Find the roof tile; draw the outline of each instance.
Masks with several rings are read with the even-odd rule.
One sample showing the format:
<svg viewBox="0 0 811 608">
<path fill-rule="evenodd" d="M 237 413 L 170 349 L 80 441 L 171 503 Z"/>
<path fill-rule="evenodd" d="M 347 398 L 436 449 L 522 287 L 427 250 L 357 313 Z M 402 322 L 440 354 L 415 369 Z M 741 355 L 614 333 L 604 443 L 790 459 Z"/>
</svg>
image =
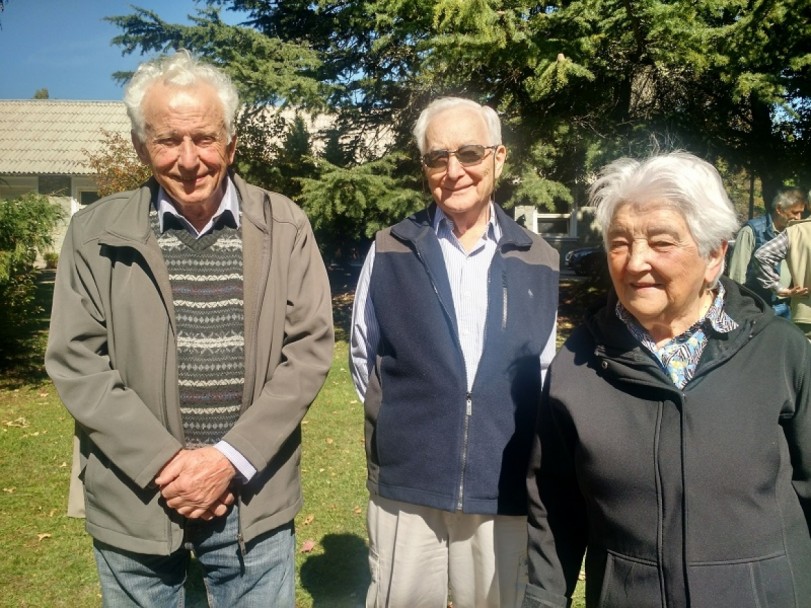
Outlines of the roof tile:
<svg viewBox="0 0 811 608">
<path fill-rule="evenodd" d="M 130 123 L 123 102 L 109 101 L 33 100 L 0 100 L 0 174 L 49 174 L 92 175 L 84 150 L 95 152 L 102 149 L 102 129 L 120 133 L 129 139 Z"/>
</svg>

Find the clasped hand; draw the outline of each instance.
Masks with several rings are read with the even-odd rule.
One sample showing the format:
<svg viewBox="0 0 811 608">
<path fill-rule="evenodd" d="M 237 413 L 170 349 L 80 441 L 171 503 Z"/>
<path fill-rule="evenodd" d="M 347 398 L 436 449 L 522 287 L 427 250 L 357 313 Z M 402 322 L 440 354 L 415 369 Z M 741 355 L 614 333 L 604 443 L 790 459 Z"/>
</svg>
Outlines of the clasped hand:
<svg viewBox="0 0 811 608">
<path fill-rule="evenodd" d="M 235 497 L 230 488 L 230 484 L 236 472 L 230 461 L 216 448 L 209 446 L 196 449 L 182 449 L 162 468 L 155 480 L 168 506 L 187 518 L 209 520 L 226 514 Z"/>
<path fill-rule="evenodd" d="M 790 288 L 783 288 L 778 290 L 777 293 L 778 297 L 786 298 L 794 296 L 800 296 L 807 295 L 809 291 L 808 287 L 799 286 L 795 286 Z"/>
</svg>

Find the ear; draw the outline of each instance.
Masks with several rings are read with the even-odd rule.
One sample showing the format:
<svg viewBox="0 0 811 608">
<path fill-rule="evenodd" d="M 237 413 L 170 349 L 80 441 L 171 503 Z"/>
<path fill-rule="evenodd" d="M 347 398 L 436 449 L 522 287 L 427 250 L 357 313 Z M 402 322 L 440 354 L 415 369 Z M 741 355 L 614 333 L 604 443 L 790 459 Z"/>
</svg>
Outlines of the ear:
<svg viewBox="0 0 811 608">
<path fill-rule="evenodd" d="M 226 148 L 226 152 L 227 164 L 230 166 L 233 162 L 235 157 L 235 153 L 237 142 L 237 138 L 236 133 L 229 143 Z"/>
<path fill-rule="evenodd" d="M 708 262 L 705 274 L 705 281 L 711 285 L 715 283 L 722 272 L 724 268 L 725 257 L 728 247 L 728 241 L 723 241 L 719 247 L 709 253 L 707 260 Z"/>
<path fill-rule="evenodd" d="M 142 142 L 140 140 L 134 131 L 131 131 L 131 140 L 136 153 L 141 162 L 148 166 L 151 166 L 149 155 L 145 144 Z"/>
<path fill-rule="evenodd" d="M 494 152 L 495 164 L 495 179 L 499 178 L 503 169 L 504 164 L 506 160 L 507 154 L 507 148 L 503 145 L 499 145 Z"/>
</svg>

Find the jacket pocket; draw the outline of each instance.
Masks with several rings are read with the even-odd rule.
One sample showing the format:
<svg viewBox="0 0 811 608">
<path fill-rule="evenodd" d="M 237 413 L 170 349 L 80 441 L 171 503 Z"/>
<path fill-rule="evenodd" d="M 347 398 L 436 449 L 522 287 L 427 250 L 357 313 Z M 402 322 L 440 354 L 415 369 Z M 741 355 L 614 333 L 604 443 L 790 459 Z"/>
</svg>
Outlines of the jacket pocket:
<svg viewBox="0 0 811 608">
<path fill-rule="evenodd" d="M 166 543 L 167 532 L 166 519 L 163 508 L 158 505 L 159 496 L 156 488 L 142 489 L 135 485 L 102 454 L 94 452 L 89 455 L 84 472 L 84 480 L 87 522 L 96 530 L 106 530 L 113 534 Z M 113 545 L 121 547 L 121 542 L 109 537 L 101 538 L 102 534 L 94 534 L 98 539 Z"/>
<path fill-rule="evenodd" d="M 717 562 L 693 564 L 688 569 L 690 595 L 692 605 L 698 608 L 709 608 L 719 606 L 733 606 L 737 608 L 796 608 L 797 604 L 795 600 L 793 578 L 789 561 L 784 553 L 753 560 L 736 562 Z M 808 573 L 796 573 L 805 577 Z"/>
<path fill-rule="evenodd" d="M 621 555 L 616 553 L 608 552 L 598 606 L 602 608 L 636 608 L 657 607 L 662 605 L 658 569 L 655 562 Z"/>
</svg>

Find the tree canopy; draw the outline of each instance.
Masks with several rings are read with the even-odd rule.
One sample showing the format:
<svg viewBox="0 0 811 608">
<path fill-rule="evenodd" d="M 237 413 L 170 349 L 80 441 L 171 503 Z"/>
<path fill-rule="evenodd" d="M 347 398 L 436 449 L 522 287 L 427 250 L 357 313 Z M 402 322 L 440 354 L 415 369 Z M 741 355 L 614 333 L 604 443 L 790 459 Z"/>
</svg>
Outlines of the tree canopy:
<svg viewBox="0 0 811 608">
<path fill-rule="evenodd" d="M 126 51 L 163 51 L 183 46 L 226 68 L 249 103 L 285 105 L 333 116 L 324 154 L 330 156 L 311 163 L 304 174 L 295 176 L 302 186 L 294 193 L 315 220 L 340 226 L 344 237 L 361 238 L 423 203 L 415 145 L 410 140 L 410 128 L 422 108 L 434 97 L 451 94 L 469 97 L 492 106 L 501 114 L 510 155 L 498 197 L 504 205 L 531 204 L 551 210 L 567 211 L 573 201 L 583 202 L 585 189 L 600 165 L 621 155 L 644 156 L 655 146 L 688 149 L 732 173 L 745 172 L 760 180 L 766 201 L 782 183 L 811 186 L 811 5 L 805 0 L 562 0 L 542 4 L 523 0 L 206 0 L 189 25 L 166 24 L 156 13 L 136 8 L 132 15 L 109 18 L 122 32 L 114 41 Z M 247 12 L 248 20 L 236 27 L 220 20 L 221 9 Z M 281 146 L 268 161 L 279 162 L 288 146 Z M 282 176 L 262 176 L 272 187 Z"/>
</svg>

